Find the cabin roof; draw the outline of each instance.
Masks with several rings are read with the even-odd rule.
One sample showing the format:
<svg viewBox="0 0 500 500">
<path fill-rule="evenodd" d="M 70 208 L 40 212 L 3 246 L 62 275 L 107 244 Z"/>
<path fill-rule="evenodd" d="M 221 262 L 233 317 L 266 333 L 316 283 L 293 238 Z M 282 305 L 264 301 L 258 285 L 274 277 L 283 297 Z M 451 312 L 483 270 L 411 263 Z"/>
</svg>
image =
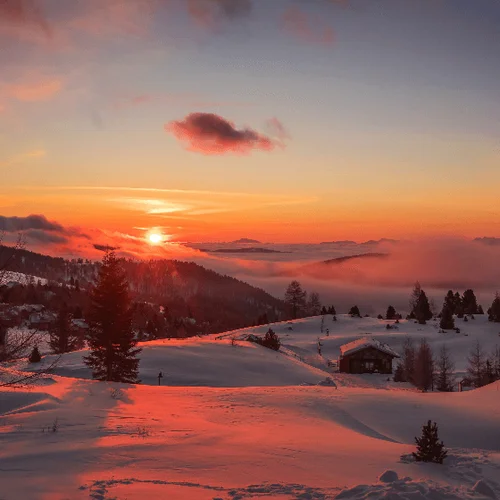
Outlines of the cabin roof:
<svg viewBox="0 0 500 500">
<path fill-rule="evenodd" d="M 340 346 L 340 350 L 341 356 L 349 355 L 366 348 L 373 348 L 392 356 L 398 358 L 400 357 L 391 347 L 384 343 L 383 343 L 376 339 L 368 337 L 363 337 L 358 339 Z"/>
</svg>

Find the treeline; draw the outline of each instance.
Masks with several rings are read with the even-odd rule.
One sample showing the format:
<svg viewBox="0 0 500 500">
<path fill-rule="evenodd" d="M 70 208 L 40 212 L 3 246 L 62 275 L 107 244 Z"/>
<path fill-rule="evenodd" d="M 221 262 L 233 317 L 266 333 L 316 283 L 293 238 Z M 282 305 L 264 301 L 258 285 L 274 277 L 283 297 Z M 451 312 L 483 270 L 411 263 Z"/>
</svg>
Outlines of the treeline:
<svg viewBox="0 0 500 500">
<path fill-rule="evenodd" d="M 454 361 L 446 345 L 442 346 L 437 356 L 433 352 L 429 344 L 425 338 L 421 340 L 417 348 L 410 336 L 404 343 L 402 357 L 395 370 L 394 381 L 411 383 L 422 391 L 435 390 L 446 392 L 452 392 L 457 384 Z M 469 353 L 468 360 L 467 376 L 459 382 L 461 386 L 467 386 L 478 388 L 500 379 L 500 349 L 497 345 L 493 352 L 488 355 L 482 348 L 478 341 L 475 346 Z"/>
<path fill-rule="evenodd" d="M 286 310 L 290 318 L 294 319 L 323 314 L 330 314 L 335 315 L 336 313 L 335 307 L 331 305 L 327 307 L 321 303 L 319 294 L 315 292 L 308 293 L 297 280 L 293 280 L 288 286 L 285 291 L 284 302 L 286 306 Z"/>
</svg>

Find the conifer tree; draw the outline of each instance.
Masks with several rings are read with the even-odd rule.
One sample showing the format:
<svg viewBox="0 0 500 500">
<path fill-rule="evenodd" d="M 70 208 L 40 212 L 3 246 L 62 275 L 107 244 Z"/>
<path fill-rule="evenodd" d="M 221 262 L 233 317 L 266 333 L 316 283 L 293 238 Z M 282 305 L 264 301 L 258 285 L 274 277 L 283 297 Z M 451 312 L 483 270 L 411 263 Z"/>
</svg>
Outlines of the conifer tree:
<svg viewBox="0 0 500 500">
<path fill-rule="evenodd" d="M 60 354 L 70 352 L 75 350 L 82 346 L 82 342 L 71 325 L 71 316 L 67 304 L 64 302 L 58 312 L 56 321 L 50 332 L 49 344 L 53 353 Z"/>
<path fill-rule="evenodd" d="M 466 314 L 478 314 L 478 306 L 476 297 L 472 289 L 468 289 L 463 292 L 462 300 L 463 312 Z"/>
<path fill-rule="evenodd" d="M 454 296 L 455 301 L 454 312 L 457 316 L 458 318 L 462 318 L 464 314 L 464 308 L 462 298 L 459 293 L 460 292 L 456 292 Z"/>
<path fill-rule="evenodd" d="M 475 347 L 470 351 L 468 358 L 469 365 L 467 369 L 470 378 L 473 385 L 477 388 L 482 386 L 484 381 L 485 365 L 485 356 L 480 344 L 478 340 Z"/>
<path fill-rule="evenodd" d="M 360 311 L 357 305 L 351 307 L 348 314 L 352 317 L 361 317 Z"/>
<path fill-rule="evenodd" d="M 500 322 L 500 297 L 498 293 L 499 292 L 497 292 L 494 299 L 492 304 L 488 311 L 488 320 L 494 322 Z"/>
<path fill-rule="evenodd" d="M 391 320 L 396 319 L 396 315 L 397 316 L 395 308 L 391 305 L 389 305 L 386 314 L 386 318 L 387 320 Z"/>
<path fill-rule="evenodd" d="M 455 324 L 452 311 L 449 305 L 448 305 L 445 300 L 442 311 L 441 315 L 440 324 L 440 328 L 447 330 L 447 329 L 451 329 L 455 328 Z"/>
<path fill-rule="evenodd" d="M 38 363 L 40 362 L 42 358 L 40 352 L 38 348 L 38 346 L 34 346 L 34 347 L 28 359 L 30 363 Z"/>
<path fill-rule="evenodd" d="M 417 352 L 415 362 L 415 384 L 420 390 L 427 391 L 433 386 L 434 374 L 434 362 L 432 350 L 426 339 L 425 338 L 421 340 L 419 349 Z"/>
<path fill-rule="evenodd" d="M 422 436 L 419 438 L 415 438 L 417 446 L 417 451 L 412 454 L 417 462 L 430 462 L 442 464 L 447 455 L 447 452 L 444 448 L 444 443 L 438 439 L 438 428 L 435 422 L 432 424 L 430 419 L 427 424 L 422 427 Z"/>
<path fill-rule="evenodd" d="M 446 295 L 444 301 L 443 310 L 445 306 L 446 307 L 450 310 L 452 315 L 455 314 L 456 302 L 456 300 L 454 294 L 452 290 L 449 290 Z"/>
<path fill-rule="evenodd" d="M 266 333 L 264 338 L 262 341 L 262 345 L 273 350 L 277 351 L 280 349 L 281 343 L 279 338 L 277 334 L 270 327 L 269 329 Z"/>
<path fill-rule="evenodd" d="M 440 351 L 439 356 L 437 363 L 437 390 L 443 392 L 452 392 L 454 384 L 454 364 L 450 356 L 449 351 L 444 343 Z"/>
<path fill-rule="evenodd" d="M 420 294 L 415 306 L 414 313 L 417 320 L 420 324 L 425 324 L 428 319 L 429 321 L 432 317 L 432 314 L 427 296 L 423 290 L 421 290 Z"/>
<path fill-rule="evenodd" d="M 138 368 L 139 362 L 138 355 L 142 349 L 136 347 L 137 343 L 132 328 L 132 312 L 125 273 L 120 262 L 112 250 L 105 255 L 96 284 L 90 293 L 91 305 L 89 313 L 90 330 L 88 337 L 90 352 L 84 359 L 85 363 L 92 369 L 93 377 L 98 380 L 131 383 L 138 383 Z"/>
<path fill-rule="evenodd" d="M 306 308 L 308 313 L 312 316 L 316 316 L 320 314 L 321 310 L 321 304 L 319 294 L 315 292 L 311 292 L 308 299 Z"/>
</svg>

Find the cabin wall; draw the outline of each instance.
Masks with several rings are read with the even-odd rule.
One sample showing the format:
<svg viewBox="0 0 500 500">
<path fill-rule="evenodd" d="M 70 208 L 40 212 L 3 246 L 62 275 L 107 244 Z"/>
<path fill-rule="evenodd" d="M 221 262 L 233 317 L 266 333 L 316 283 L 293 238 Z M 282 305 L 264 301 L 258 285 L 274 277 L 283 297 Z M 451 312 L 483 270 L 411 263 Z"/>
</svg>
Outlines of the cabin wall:
<svg viewBox="0 0 500 500">
<path fill-rule="evenodd" d="M 345 356 L 340 359 L 339 366 L 339 371 L 345 373 L 351 373 L 355 374 L 364 373 L 373 373 L 392 374 L 392 364 L 393 356 L 390 355 L 371 347 L 366 348 Z"/>
</svg>

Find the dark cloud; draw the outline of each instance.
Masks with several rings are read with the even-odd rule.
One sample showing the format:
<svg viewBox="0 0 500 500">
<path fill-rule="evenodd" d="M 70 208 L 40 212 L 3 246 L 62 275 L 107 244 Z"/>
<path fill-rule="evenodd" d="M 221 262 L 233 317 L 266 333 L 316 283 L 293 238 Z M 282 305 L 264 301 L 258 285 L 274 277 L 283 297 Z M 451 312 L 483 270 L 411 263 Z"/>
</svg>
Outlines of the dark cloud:
<svg viewBox="0 0 500 500">
<path fill-rule="evenodd" d="M 41 31 L 49 38 L 52 32 L 39 2 L 35 0 L 0 0 L 0 26 L 11 26 L 15 28 L 20 28 L 37 29 Z"/>
<path fill-rule="evenodd" d="M 56 222 L 48 220 L 45 216 L 32 214 L 26 217 L 20 217 L 14 216 L 8 217 L 4 216 L 0 216 L 0 231 L 9 232 L 18 232 L 30 230 L 36 230 L 51 231 L 63 233 L 65 232 L 64 227 Z"/>
<path fill-rule="evenodd" d="M 99 251 L 105 252 L 110 251 L 114 251 L 119 249 L 121 247 L 115 246 L 114 246 L 99 244 L 95 243 L 97 244 L 93 244 L 93 248 Z"/>
<path fill-rule="evenodd" d="M 259 150 L 270 151 L 283 143 L 249 128 L 237 129 L 233 123 L 215 114 L 209 113 L 191 113 L 183 120 L 171 122 L 164 126 L 168 133 L 172 133 L 178 140 L 187 144 L 188 150 L 211 155 L 221 155 L 227 153 L 249 154 L 253 150 Z"/>
<path fill-rule="evenodd" d="M 59 234 L 47 231 L 35 229 L 32 229 L 27 231 L 23 232 L 23 236 L 28 240 L 33 240 L 40 243 L 53 244 L 65 244 L 69 241 L 66 237 Z"/>
</svg>

